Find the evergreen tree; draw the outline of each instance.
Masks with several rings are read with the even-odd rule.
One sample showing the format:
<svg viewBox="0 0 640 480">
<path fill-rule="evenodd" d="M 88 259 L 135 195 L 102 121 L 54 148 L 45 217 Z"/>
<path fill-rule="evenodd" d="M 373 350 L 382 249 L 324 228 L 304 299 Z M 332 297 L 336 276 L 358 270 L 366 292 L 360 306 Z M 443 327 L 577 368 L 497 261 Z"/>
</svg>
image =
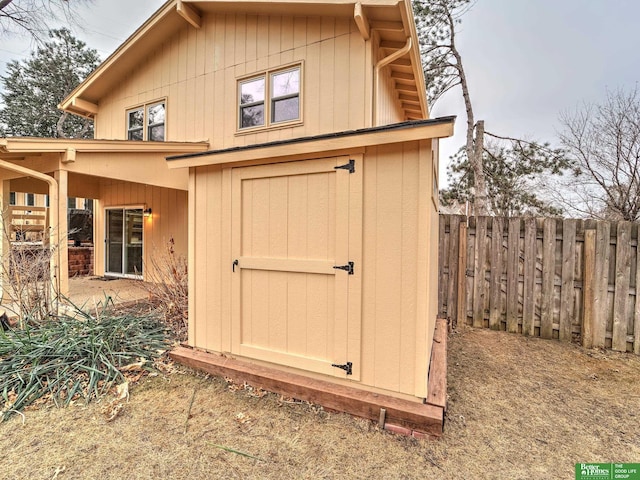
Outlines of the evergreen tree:
<svg viewBox="0 0 640 480">
<path fill-rule="evenodd" d="M 488 190 L 487 214 L 509 217 L 526 215 L 543 216 L 562 214 L 562 210 L 550 202 L 545 185 L 551 177 L 558 177 L 573 170 L 574 165 L 562 149 L 553 149 L 548 145 L 486 134 L 496 139 L 485 146 L 483 154 L 483 163 Z M 441 193 L 443 205 L 465 204 L 473 201 L 474 171 L 466 156 L 466 151 L 463 147 L 451 160 L 447 173 L 450 186 Z"/>
<path fill-rule="evenodd" d="M 1 95 L 3 105 L 0 111 L 0 136 L 28 136 L 54 138 L 93 138 L 93 122 L 88 119 L 75 116 L 58 110 L 57 105 L 91 72 L 96 68 L 100 61 L 97 51 L 87 47 L 85 43 L 73 37 L 70 31 L 63 29 L 49 31 L 50 40 L 42 45 L 25 60 L 8 62 L 6 76 L 0 78 L 3 88 Z"/>
</svg>

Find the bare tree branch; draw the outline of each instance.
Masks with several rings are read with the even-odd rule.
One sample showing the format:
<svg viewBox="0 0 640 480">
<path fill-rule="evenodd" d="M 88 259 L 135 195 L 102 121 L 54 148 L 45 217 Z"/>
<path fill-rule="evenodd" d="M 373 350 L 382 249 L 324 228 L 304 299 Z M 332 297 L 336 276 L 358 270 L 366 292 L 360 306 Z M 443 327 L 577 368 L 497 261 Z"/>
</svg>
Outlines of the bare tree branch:
<svg viewBox="0 0 640 480">
<path fill-rule="evenodd" d="M 80 25 L 73 8 L 77 4 L 92 2 L 92 0 L 0 0 L 0 37 L 7 36 L 11 34 L 25 34 L 31 37 L 38 43 L 44 41 L 53 21 L 61 21 L 72 24 Z"/>
<path fill-rule="evenodd" d="M 605 100 L 600 104 L 585 104 L 573 112 L 563 112 L 560 117 L 564 128 L 560 134 L 560 138 L 564 146 L 579 166 L 580 174 L 572 186 L 580 191 L 575 195 L 588 206 L 579 208 L 589 211 L 590 215 L 602 218 L 633 221 L 640 220 L 640 97 L 637 87 L 627 92 L 622 90 L 608 91 Z"/>
</svg>

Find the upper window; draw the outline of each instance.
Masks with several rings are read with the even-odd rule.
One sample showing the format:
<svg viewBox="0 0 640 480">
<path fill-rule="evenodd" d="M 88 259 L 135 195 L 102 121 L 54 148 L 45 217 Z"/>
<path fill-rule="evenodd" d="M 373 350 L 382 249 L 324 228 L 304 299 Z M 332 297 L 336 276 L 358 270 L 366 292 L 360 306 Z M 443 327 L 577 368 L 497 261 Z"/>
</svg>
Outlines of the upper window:
<svg viewBox="0 0 640 480">
<path fill-rule="evenodd" d="M 25 193 L 25 200 L 26 206 L 35 206 L 35 194 L 31 193 L 27 193 L 26 195 Z"/>
<path fill-rule="evenodd" d="M 9 203 L 11 205 L 16 205 L 16 192 L 10 192 L 10 196 Z"/>
<path fill-rule="evenodd" d="M 165 120 L 166 106 L 164 101 L 156 102 L 131 109 L 127 111 L 127 137 L 129 140 L 150 141 L 165 141 Z"/>
<path fill-rule="evenodd" d="M 271 71 L 239 81 L 239 128 L 243 129 L 275 125 L 300 119 L 300 66 L 283 70 Z"/>
</svg>

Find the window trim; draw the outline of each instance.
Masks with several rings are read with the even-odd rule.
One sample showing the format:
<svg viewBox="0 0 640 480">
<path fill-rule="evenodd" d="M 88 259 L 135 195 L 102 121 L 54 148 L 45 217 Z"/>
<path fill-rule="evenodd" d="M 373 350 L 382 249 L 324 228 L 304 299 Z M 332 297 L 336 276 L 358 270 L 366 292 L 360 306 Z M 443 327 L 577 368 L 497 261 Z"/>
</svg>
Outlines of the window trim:
<svg viewBox="0 0 640 480">
<path fill-rule="evenodd" d="M 133 106 L 125 109 L 126 137 L 127 141 L 141 141 L 146 142 L 150 141 L 159 142 L 163 142 L 167 141 L 167 106 L 168 104 L 166 96 L 165 98 L 158 99 Z M 149 108 L 163 104 L 165 109 L 165 118 L 163 123 L 149 124 Z M 142 109 L 143 115 L 143 122 L 141 127 L 136 127 L 133 130 L 130 126 L 130 118 L 129 114 L 135 111 L 138 111 Z M 163 140 L 149 140 L 149 131 L 151 127 L 156 127 L 164 124 L 164 133 Z M 142 131 L 142 140 L 131 139 L 129 134 L 133 131 Z"/>
<path fill-rule="evenodd" d="M 303 123 L 303 116 L 304 66 L 303 62 L 296 62 L 290 64 L 257 72 L 237 78 L 236 87 L 236 134 L 242 134 L 256 132 L 256 131 L 283 128 Z M 297 94 L 291 94 L 275 97 L 272 95 L 273 76 L 281 72 L 298 70 L 299 74 L 299 86 Z M 297 97 L 299 109 L 297 118 L 278 122 L 272 121 L 273 107 L 274 100 L 283 100 Z M 263 78 L 265 83 L 265 96 L 264 100 L 256 102 L 241 104 L 241 85 L 255 79 Z M 242 107 L 264 104 L 264 123 L 261 125 L 246 127 L 241 126 L 241 115 Z"/>
<path fill-rule="evenodd" d="M 139 106 L 126 110 L 127 140 L 134 141 L 141 141 L 131 138 L 131 133 L 141 131 L 142 133 L 142 141 L 144 141 L 144 137 L 145 111 L 144 106 Z M 142 116 L 143 120 L 142 125 L 143 126 L 131 128 L 130 118 L 130 114 L 137 111 L 142 111 Z"/>
</svg>

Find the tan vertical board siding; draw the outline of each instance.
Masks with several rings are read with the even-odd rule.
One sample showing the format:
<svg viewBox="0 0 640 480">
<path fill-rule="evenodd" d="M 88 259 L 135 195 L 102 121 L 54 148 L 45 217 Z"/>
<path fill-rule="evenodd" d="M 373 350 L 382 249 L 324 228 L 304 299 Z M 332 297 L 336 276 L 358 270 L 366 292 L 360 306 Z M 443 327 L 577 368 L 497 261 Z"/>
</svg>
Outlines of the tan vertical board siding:
<svg viewBox="0 0 640 480">
<path fill-rule="evenodd" d="M 206 297 L 206 307 L 205 311 L 206 325 L 205 336 L 207 343 L 223 351 L 229 351 L 228 334 L 223 333 L 230 328 L 219 320 L 224 304 L 224 299 L 228 297 L 229 292 L 224 287 L 224 280 L 228 275 L 231 268 L 229 261 L 225 262 L 221 254 L 226 238 L 231 233 L 222 226 L 222 217 L 225 213 L 225 176 L 228 172 L 212 166 L 207 172 L 206 183 L 200 186 L 201 190 L 196 197 L 196 208 L 201 207 L 206 210 L 195 217 L 200 230 L 196 236 L 197 248 L 196 259 L 205 259 L 201 264 L 198 260 L 198 268 L 204 270 L 205 280 L 203 284 L 205 291 L 201 293 Z M 229 208 L 228 213 L 232 213 Z"/>
<path fill-rule="evenodd" d="M 349 307 L 349 318 L 358 313 L 351 310 L 362 308 L 361 332 L 347 330 L 348 351 L 356 344 L 363 350 L 357 357 L 345 359 L 360 364 L 360 383 L 364 386 L 410 395 L 426 396 L 426 381 L 431 338 L 437 313 L 437 241 L 438 218 L 430 198 L 432 173 L 430 141 L 367 149 L 363 159 L 356 155 L 356 169 L 363 174 L 361 186 L 351 185 L 352 191 L 362 189 L 362 206 L 347 199 L 339 200 L 354 219 L 362 209 L 362 226 L 349 224 L 348 257 L 355 261 L 356 272 L 362 275 L 362 301 Z M 295 212 L 311 208 L 323 199 L 317 194 L 296 198 L 307 186 L 295 184 L 304 177 L 289 177 L 287 203 L 281 209 L 273 203 L 264 213 L 249 211 L 232 231 L 242 231 L 243 240 L 239 251 L 226 236 L 238 212 L 231 213 L 231 192 L 225 185 L 231 185 L 231 176 L 211 167 L 197 168 L 192 187 L 193 201 L 196 210 L 190 232 L 194 237 L 195 250 L 192 269 L 195 298 L 192 308 L 193 333 L 190 342 L 195 346 L 217 351 L 229 351 L 220 339 L 231 324 L 231 305 L 225 307 L 227 285 L 225 279 L 232 279 L 231 266 L 235 253 L 242 259 L 248 251 L 259 257 L 265 255 L 264 248 L 284 254 L 281 238 L 264 231 L 263 218 L 268 217 L 277 230 L 287 232 L 287 255 L 301 255 L 308 251 L 315 239 L 322 239 L 314 225 L 305 223 L 295 226 L 290 221 Z M 324 287 L 309 276 L 297 282 L 299 273 L 267 273 L 274 282 L 290 282 L 295 300 L 274 298 L 270 299 L 274 314 L 265 325 L 251 323 L 233 328 L 232 337 L 244 335 L 253 342 L 266 342 L 278 348 L 278 335 L 270 336 L 285 328 L 292 338 L 307 339 L 307 348 L 319 348 L 325 335 L 329 342 L 336 326 L 321 324 L 309 326 L 291 323 L 281 324 L 276 311 L 286 307 L 291 314 L 304 303 L 314 302 Z M 267 193 L 261 179 L 257 179 L 241 194 L 257 208 L 264 204 L 259 196 Z M 248 295 L 261 289 L 263 271 L 241 269 Z M 268 307 L 248 302 L 243 305 L 250 316 L 253 310 Z M 274 192 L 282 191 L 285 186 L 272 181 L 267 182 Z M 306 309 L 313 315 L 325 307 L 317 305 Z M 362 260 L 358 258 L 358 244 L 362 244 Z M 304 181 L 322 181 L 319 177 L 311 176 Z M 360 294 L 349 287 L 348 297 Z M 281 215 L 283 210 L 291 210 L 286 217 Z M 295 348 L 304 348 L 299 342 Z"/>
<path fill-rule="evenodd" d="M 370 231 L 365 219 L 365 239 L 371 234 L 377 238 L 377 250 L 374 256 L 373 272 L 376 279 L 374 303 L 376 322 L 374 372 L 376 385 L 391 390 L 398 390 L 402 334 L 407 332 L 407 327 L 401 328 L 407 318 L 402 318 L 402 298 L 401 285 L 403 273 L 402 252 L 400 248 L 402 241 L 403 219 L 401 215 L 401 202 L 403 187 L 403 166 L 400 158 L 394 156 L 393 145 L 377 148 L 377 181 L 374 192 L 376 196 L 375 229 Z M 368 203 L 365 198 L 365 210 Z"/>
<path fill-rule="evenodd" d="M 422 352 L 417 352 L 416 331 L 420 322 L 427 326 L 426 335 L 431 335 L 437 312 L 437 288 L 434 277 L 429 277 L 429 269 L 437 267 L 437 237 L 432 237 L 438 221 L 434 208 L 424 209 L 425 201 L 430 199 L 431 164 L 428 159 L 427 142 L 422 146 L 423 156 L 417 142 L 403 147 L 397 146 L 380 147 L 368 150 L 365 158 L 364 197 L 364 231 L 363 272 L 363 359 L 363 381 L 380 388 L 412 394 L 425 388 L 415 384 L 417 378 L 425 379 L 429 352 L 428 337 L 420 339 Z M 420 304 L 420 299 L 426 292 L 418 292 L 416 281 L 420 278 L 426 278 L 429 295 L 428 305 Z M 428 230 L 420 226 L 419 220 L 425 211 L 430 213 L 426 223 Z M 427 259 L 416 248 L 430 246 Z M 418 318 L 416 305 L 421 305 L 421 310 L 426 317 Z M 416 362 L 415 357 L 425 353 L 424 362 Z M 416 255 L 419 260 L 416 266 Z"/>
<path fill-rule="evenodd" d="M 190 213 L 193 223 L 189 225 L 190 243 L 193 247 L 192 262 L 189 267 L 193 288 L 194 300 L 191 311 L 190 324 L 193 323 L 193 337 L 188 340 L 198 346 L 219 351 L 225 351 L 222 343 L 221 296 L 221 275 L 227 271 L 220 262 L 222 237 L 221 221 L 222 209 L 222 170 L 217 167 L 202 167 L 195 169 L 190 202 L 196 208 Z M 231 268 L 230 263 L 227 268 Z"/>
<path fill-rule="evenodd" d="M 353 273 L 357 281 L 349 281 L 348 300 L 348 319 L 358 319 L 357 323 L 352 321 L 348 323 L 347 340 L 347 351 L 354 364 L 354 379 L 359 380 L 361 376 L 362 364 L 362 304 L 363 252 L 363 203 L 364 187 L 363 183 L 364 161 L 364 156 L 359 154 L 350 156 L 356 161 L 356 168 L 361 169 L 358 174 L 349 176 L 350 187 L 349 212 L 349 230 L 348 241 L 349 259 L 360 267 Z M 355 297 L 359 301 L 352 301 Z"/>
<path fill-rule="evenodd" d="M 187 25 L 159 46 L 158 53 L 150 56 L 127 76 L 116 89 L 100 101 L 100 119 L 108 119 L 98 123 L 96 138 L 126 139 L 126 119 L 124 109 L 167 97 L 167 140 L 195 141 L 209 139 L 215 149 L 277 139 L 282 139 L 365 127 L 368 96 L 365 43 L 351 19 L 318 18 L 233 14 L 205 14 L 199 31 Z M 298 62 L 302 63 L 303 72 L 301 104 L 304 110 L 302 123 L 290 127 L 237 135 L 237 77 Z M 386 92 L 391 85 L 388 73 L 384 72 L 380 90 Z M 386 123 L 401 120 L 394 106 Z M 392 94 L 388 94 L 390 105 L 399 104 Z"/>
<path fill-rule="evenodd" d="M 50 225 L 57 225 L 60 239 L 66 239 L 68 234 L 68 217 L 67 213 L 68 185 L 68 172 L 65 170 L 58 170 L 54 172 L 54 177 L 58 184 L 58 220 L 50 219 Z M 60 272 L 68 272 L 68 243 L 62 240 L 57 247 L 58 265 Z M 58 291 L 64 295 L 68 295 L 68 275 L 61 274 L 59 280 Z"/>
<path fill-rule="evenodd" d="M 95 234 L 95 238 L 104 238 L 105 232 L 105 217 L 103 213 L 105 209 L 113 207 L 146 206 L 152 208 L 152 216 L 144 219 L 144 246 L 143 271 L 151 267 L 151 254 L 161 255 L 166 252 L 167 243 L 172 237 L 175 242 L 175 251 L 177 255 L 187 256 L 187 246 L 185 233 L 187 229 L 187 191 L 176 190 L 150 186 L 134 183 L 115 181 L 106 181 L 101 185 L 100 196 L 98 230 Z M 94 253 L 96 274 L 104 274 L 104 246 L 97 241 Z"/>
<path fill-rule="evenodd" d="M 197 266 L 195 259 L 195 251 L 196 245 L 195 241 L 196 227 L 195 217 L 196 213 L 196 209 L 195 198 L 197 194 L 196 185 L 196 168 L 189 168 L 189 175 L 188 213 L 188 262 L 187 266 L 188 270 L 188 319 L 195 319 L 196 292 L 195 273 Z M 196 335 L 196 321 L 188 321 L 188 340 L 192 345 L 195 341 Z"/>
<path fill-rule="evenodd" d="M 361 246 L 350 241 L 351 227 L 358 229 L 360 209 L 362 188 L 358 178 L 363 175 L 360 167 L 353 173 L 333 167 L 347 163 L 348 157 L 332 158 L 234 169 L 232 173 L 232 257 L 239 260 L 236 272 L 232 274 L 234 304 L 232 314 L 232 353 L 345 378 L 346 373 L 330 364 L 351 361 L 355 364 L 350 380 L 359 378 L 360 320 L 358 314 L 360 299 L 357 286 L 361 278 L 360 265 L 356 266 L 354 276 L 332 267 L 356 260 Z"/>
<path fill-rule="evenodd" d="M 395 89 L 395 82 L 391 77 L 390 67 L 386 66 L 379 71 L 378 86 L 378 91 L 372 93 L 376 97 L 375 101 L 376 117 L 373 121 L 375 125 L 385 125 L 405 121 L 404 114 L 398 94 Z M 375 69 L 375 65 L 386 56 L 384 51 L 378 47 L 379 41 L 379 37 L 376 32 L 372 37 L 373 64 L 372 68 Z"/>
<path fill-rule="evenodd" d="M 430 209 L 424 209 L 430 220 L 430 230 L 420 230 L 418 239 L 419 251 L 429 249 L 429 260 L 427 266 L 428 275 L 430 280 L 426 291 L 428 292 L 425 299 L 424 290 L 420 289 L 416 292 L 419 303 L 423 298 L 427 303 L 427 311 L 426 318 L 422 315 L 418 315 L 416 321 L 418 328 L 426 328 L 426 343 L 417 347 L 418 354 L 424 351 L 422 362 L 419 357 L 416 366 L 416 396 L 426 397 L 427 393 L 422 393 L 423 383 L 422 379 L 426 379 L 430 362 L 437 319 L 437 291 L 436 286 L 438 281 L 437 262 L 437 244 L 435 240 L 438 235 L 438 210 L 431 198 L 434 182 L 433 175 L 439 176 L 438 165 L 433 163 L 437 161 L 437 154 L 434 158 L 434 151 L 432 141 L 420 143 L 423 147 L 420 168 L 427 171 L 421 174 L 421 178 L 428 178 L 427 184 L 420 184 L 421 199 L 428 204 Z M 424 203 L 418 207 L 422 213 Z"/>
<path fill-rule="evenodd" d="M 429 276 L 430 268 L 437 269 L 437 243 L 435 233 L 438 223 L 434 210 L 424 208 L 430 201 L 430 158 L 425 145 L 421 150 L 415 143 L 404 147 L 392 146 L 367 149 L 364 168 L 363 233 L 363 267 L 362 355 L 363 361 L 362 382 L 368 385 L 409 394 L 424 391 L 424 386 L 416 385 L 416 378 L 426 379 L 429 348 L 428 339 L 437 314 L 437 298 L 433 295 L 424 303 L 422 286 L 437 294 L 435 278 Z M 417 322 L 427 324 L 427 330 L 422 330 L 421 338 L 416 341 Z M 425 237 L 431 239 L 428 249 Z M 416 361 L 417 356 L 423 358 L 422 362 Z M 421 316 L 418 321 L 418 310 Z"/>
</svg>

